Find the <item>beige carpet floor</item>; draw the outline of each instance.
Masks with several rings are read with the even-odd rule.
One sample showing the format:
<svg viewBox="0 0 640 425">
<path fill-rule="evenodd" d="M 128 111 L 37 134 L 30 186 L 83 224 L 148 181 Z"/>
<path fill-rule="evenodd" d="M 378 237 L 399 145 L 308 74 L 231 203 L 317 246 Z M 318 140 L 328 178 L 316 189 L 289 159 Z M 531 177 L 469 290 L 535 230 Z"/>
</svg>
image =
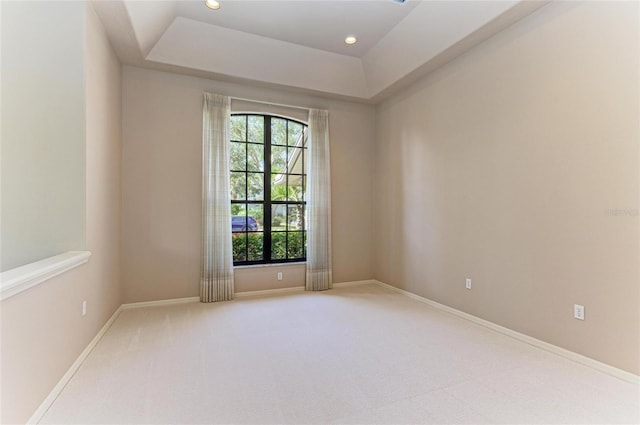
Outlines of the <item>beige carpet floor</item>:
<svg viewBox="0 0 640 425">
<path fill-rule="evenodd" d="M 192 303 L 123 311 L 40 422 L 46 424 L 133 423 L 171 424 L 371 424 L 376 423 L 411 424 L 640 423 L 639 387 L 528 345 L 374 285 L 362 285 L 323 292 L 237 299 L 231 302 L 210 304 Z"/>
</svg>

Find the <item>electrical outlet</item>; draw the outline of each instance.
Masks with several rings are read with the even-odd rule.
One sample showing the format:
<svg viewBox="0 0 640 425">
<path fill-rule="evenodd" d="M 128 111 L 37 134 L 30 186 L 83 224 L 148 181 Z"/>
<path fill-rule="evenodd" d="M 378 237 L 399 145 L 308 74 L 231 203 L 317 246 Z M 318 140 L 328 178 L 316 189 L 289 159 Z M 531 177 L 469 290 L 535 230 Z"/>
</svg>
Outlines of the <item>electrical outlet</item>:
<svg viewBox="0 0 640 425">
<path fill-rule="evenodd" d="M 585 309 L 583 305 L 574 304 L 574 318 L 578 319 L 579 320 L 585 320 Z"/>
<path fill-rule="evenodd" d="M 87 301 L 85 301 L 87 300 L 83 301 L 82 306 L 82 316 L 85 316 L 87 312 Z"/>
<path fill-rule="evenodd" d="M 465 282 L 466 288 L 466 289 L 470 290 L 472 287 L 472 283 L 470 278 L 466 278 L 466 284 Z"/>
<path fill-rule="evenodd" d="M 283 274 L 282 272 L 278 272 L 277 275 L 277 280 L 280 281 L 283 279 Z"/>
</svg>

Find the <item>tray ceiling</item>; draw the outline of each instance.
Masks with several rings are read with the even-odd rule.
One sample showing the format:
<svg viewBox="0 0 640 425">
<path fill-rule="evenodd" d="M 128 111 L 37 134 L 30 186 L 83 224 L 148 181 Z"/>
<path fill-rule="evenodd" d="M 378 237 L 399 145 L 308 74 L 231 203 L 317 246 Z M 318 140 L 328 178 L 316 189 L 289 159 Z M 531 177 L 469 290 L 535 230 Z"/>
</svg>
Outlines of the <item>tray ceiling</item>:
<svg viewBox="0 0 640 425">
<path fill-rule="evenodd" d="M 93 3 L 105 26 L 115 50 L 123 63 L 231 81 L 250 81 L 263 85 L 292 88 L 312 93 L 364 101 L 378 101 L 460 54 L 509 25 L 543 6 L 546 2 L 522 1 L 432 1 L 410 0 L 403 4 L 388 0 L 346 0 L 334 1 L 312 0 L 220 0 L 221 9 L 210 10 L 200 1 L 116 1 Z M 344 44 L 346 35 L 357 35 L 358 42 L 351 46 Z"/>
</svg>

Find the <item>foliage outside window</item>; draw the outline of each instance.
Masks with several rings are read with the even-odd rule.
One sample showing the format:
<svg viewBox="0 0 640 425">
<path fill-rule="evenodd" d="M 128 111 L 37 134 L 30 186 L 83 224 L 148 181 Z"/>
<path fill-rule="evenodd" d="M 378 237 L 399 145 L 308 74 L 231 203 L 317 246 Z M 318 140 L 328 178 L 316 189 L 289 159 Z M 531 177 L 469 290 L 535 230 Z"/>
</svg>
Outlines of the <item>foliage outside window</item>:
<svg viewBox="0 0 640 425">
<path fill-rule="evenodd" d="M 234 265 L 289 262 L 306 260 L 305 194 L 306 174 L 305 170 L 307 126 L 294 120 L 269 115 L 235 114 L 231 116 L 231 159 L 230 168 L 233 251 Z"/>
</svg>

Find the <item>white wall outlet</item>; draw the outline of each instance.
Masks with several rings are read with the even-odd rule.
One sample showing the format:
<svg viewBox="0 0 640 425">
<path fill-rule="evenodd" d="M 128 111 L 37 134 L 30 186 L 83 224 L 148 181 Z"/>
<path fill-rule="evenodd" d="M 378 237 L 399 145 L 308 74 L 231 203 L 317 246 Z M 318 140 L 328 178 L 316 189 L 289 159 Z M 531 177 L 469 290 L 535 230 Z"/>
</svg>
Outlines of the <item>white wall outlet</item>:
<svg viewBox="0 0 640 425">
<path fill-rule="evenodd" d="M 578 319 L 579 320 L 585 320 L 585 307 L 582 305 L 574 304 L 574 318 Z"/>
<path fill-rule="evenodd" d="M 282 272 L 278 272 L 277 275 L 277 280 L 280 281 L 283 279 L 283 274 Z"/>
<path fill-rule="evenodd" d="M 87 300 L 83 301 L 82 306 L 82 316 L 85 316 L 87 312 L 87 301 L 85 301 Z"/>
<path fill-rule="evenodd" d="M 466 278 L 466 280 L 465 285 L 466 289 L 470 290 L 472 287 L 472 282 L 470 278 Z"/>
</svg>

